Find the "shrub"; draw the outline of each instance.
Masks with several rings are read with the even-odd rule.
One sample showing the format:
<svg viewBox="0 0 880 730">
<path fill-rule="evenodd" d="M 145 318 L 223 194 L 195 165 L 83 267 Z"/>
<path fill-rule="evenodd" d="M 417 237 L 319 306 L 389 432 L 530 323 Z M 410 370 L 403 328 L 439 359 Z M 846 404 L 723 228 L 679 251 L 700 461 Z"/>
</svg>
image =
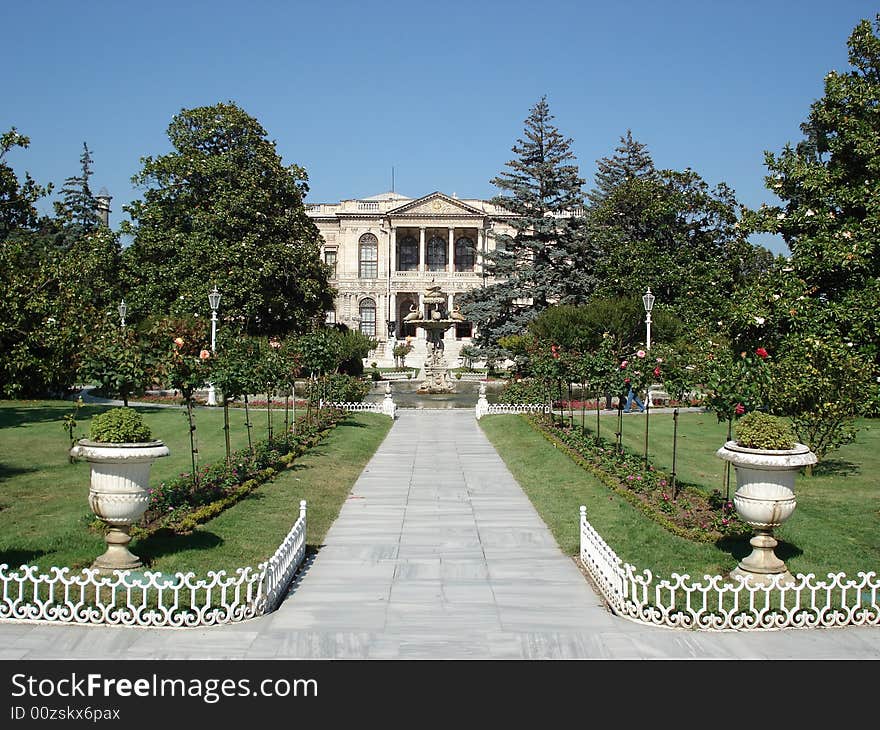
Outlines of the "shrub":
<svg viewBox="0 0 880 730">
<path fill-rule="evenodd" d="M 749 448 L 775 450 L 784 450 L 793 448 L 797 440 L 789 425 L 778 417 L 758 411 L 754 411 L 746 415 L 736 425 L 736 441 L 739 446 Z"/>
<path fill-rule="evenodd" d="M 510 382 L 501 392 L 498 398 L 499 402 L 504 403 L 544 403 L 548 401 L 549 395 L 549 390 L 545 383 L 535 378 L 533 379 L 519 380 Z"/>
<path fill-rule="evenodd" d="M 325 378 L 321 384 L 321 398 L 326 401 L 335 402 L 362 402 L 370 390 L 370 385 L 361 379 L 341 374 L 333 374 Z"/>
<path fill-rule="evenodd" d="M 150 428 L 146 425 L 138 412 L 128 407 L 119 407 L 107 411 L 96 416 L 92 421 L 90 429 L 90 439 L 95 442 L 110 443 L 124 443 L 147 442 L 153 438 Z"/>
</svg>

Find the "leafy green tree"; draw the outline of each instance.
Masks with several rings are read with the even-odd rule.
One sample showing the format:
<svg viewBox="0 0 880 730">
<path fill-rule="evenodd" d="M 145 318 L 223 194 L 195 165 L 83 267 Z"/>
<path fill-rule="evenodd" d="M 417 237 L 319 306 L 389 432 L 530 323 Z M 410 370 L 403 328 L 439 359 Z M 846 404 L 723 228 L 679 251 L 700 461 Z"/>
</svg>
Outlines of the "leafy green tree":
<svg viewBox="0 0 880 730">
<path fill-rule="evenodd" d="M 105 394 L 122 396 L 124 407 L 129 406 L 129 396 L 135 393 L 143 392 L 151 383 L 156 364 L 156 353 L 151 352 L 133 327 L 122 327 L 117 324 L 106 323 L 100 329 L 88 335 L 83 347 L 84 356 L 79 368 L 79 373 L 84 380 L 98 383 Z"/>
<path fill-rule="evenodd" d="M 378 345 L 378 341 L 357 330 L 343 329 L 338 325 L 337 330 L 340 341 L 340 361 L 337 368 L 341 373 L 357 376 L 363 374 L 363 361 Z"/>
<path fill-rule="evenodd" d="M 5 242 L 12 232 L 20 230 L 34 230 L 41 218 L 34 204 L 52 191 L 52 185 L 41 186 L 35 182 L 27 172 L 22 183 L 6 159 L 7 154 L 14 148 L 28 149 L 31 140 L 14 127 L 0 136 L 0 243 Z"/>
<path fill-rule="evenodd" d="M 33 204 L 51 191 L 51 186 L 40 187 L 26 174 L 23 184 L 5 161 L 5 154 L 15 147 L 27 147 L 30 141 L 14 129 L 0 137 L 0 291 L 4 292 L 0 300 L 0 393 L 13 397 L 29 395 L 62 394 L 74 385 L 83 353 L 82 342 L 88 334 L 100 329 L 112 303 L 115 310 L 119 264 L 119 241 L 115 234 L 103 227 L 80 233 L 58 246 L 68 219 L 55 220 L 39 215 Z"/>
<path fill-rule="evenodd" d="M 118 269 L 119 246 L 117 237 L 105 227 L 75 241 L 68 249 L 57 248 L 36 233 L 16 233 L 0 245 L 0 338 L 0 391 L 11 397 L 51 393 L 60 394 L 73 386 L 82 355 L 82 344 L 87 335 L 100 328 L 105 318 L 116 315 L 116 273 Z"/>
<path fill-rule="evenodd" d="M 634 140 L 629 131 L 611 157 L 599 159 L 595 189 L 589 193 L 590 203 L 589 214 L 595 237 L 601 242 L 603 253 L 596 270 L 600 281 L 596 294 L 605 298 L 629 297 L 650 287 L 657 298 L 681 320 L 695 326 L 726 317 L 727 304 L 735 287 L 769 265 L 773 257 L 767 250 L 749 243 L 738 217 L 739 205 L 732 190 L 723 182 L 712 188 L 691 168 L 681 171 L 656 169 L 645 145 Z"/>
<path fill-rule="evenodd" d="M 765 206 L 746 217 L 753 230 L 780 234 L 790 250 L 790 257 L 777 262 L 773 277 L 744 293 L 741 323 L 754 326 L 749 317 L 763 318 L 763 326 L 779 340 L 795 345 L 798 338 L 812 335 L 852 342 L 862 354 L 880 365 L 880 337 L 875 309 L 880 296 L 880 261 L 877 232 L 880 226 L 880 117 L 877 113 L 880 97 L 880 15 L 860 21 L 848 39 L 850 70 L 829 72 L 824 79 L 824 95 L 811 105 L 808 117 L 801 127 L 804 137 L 797 145 L 787 144 L 779 154 L 765 152 L 767 187 L 781 199 L 782 205 Z"/>
<path fill-rule="evenodd" d="M 207 335 L 204 322 L 193 319 L 179 318 L 168 322 L 174 322 L 173 328 L 162 330 L 170 341 L 167 353 L 167 375 L 170 386 L 181 393 L 186 409 L 191 446 L 193 491 L 198 488 L 200 479 L 196 427 L 194 415 L 195 391 L 205 387 L 210 380 L 211 370 L 211 353 L 207 345 Z"/>
<path fill-rule="evenodd" d="M 776 413 L 790 417 L 798 441 L 809 446 L 821 462 L 828 453 L 854 440 L 857 432 L 855 419 L 864 413 L 873 400 L 871 392 L 876 392 L 877 385 L 872 375 L 871 364 L 855 348 L 840 340 L 814 336 L 789 340 L 789 346 L 774 365 L 770 398 L 771 406 Z M 813 474 L 810 466 L 806 474 Z"/>
<path fill-rule="evenodd" d="M 282 342 L 273 336 L 264 341 L 259 342 L 259 356 L 254 365 L 254 378 L 261 392 L 265 393 L 266 399 L 267 433 L 270 442 L 273 438 L 272 402 L 279 388 L 285 382 L 287 373 L 287 364 L 282 354 Z"/>
<path fill-rule="evenodd" d="M 578 303 L 586 300 L 596 283 L 593 271 L 598 252 L 590 236 L 584 217 L 575 214 L 583 205 L 582 184 L 571 148 L 572 141 L 564 137 L 554 125 L 546 98 L 541 98 L 531 110 L 525 122 L 524 136 L 511 149 L 518 156 L 507 163 L 509 170 L 502 172 L 490 182 L 503 192 L 491 202 L 517 217 L 508 219 L 515 235 L 497 234 L 495 249 L 484 254 L 484 271 L 496 280 L 488 286 L 471 290 L 464 298 L 462 312 L 478 325 L 478 343 L 486 357 L 505 355 L 497 346 L 498 338 L 522 332 L 530 320 L 553 303 Z"/>
<path fill-rule="evenodd" d="M 306 170 L 296 165 L 285 166 L 263 127 L 237 105 L 232 102 L 181 110 L 172 120 L 167 133 L 174 150 L 166 155 L 142 158 L 142 170 L 132 180 L 145 188 L 143 197 L 125 208 L 133 220 L 122 227 L 134 238 L 124 255 L 131 290 L 127 298 L 144 311 L 156 308 L 176 315 L 204 311 L 208 293 L 215 284 L 222 290 L 224 317 L 230 325 L 252 334 L 273 335 L 307 331 L 332 306 L 333 292 L 328 282 L 329 269 L 319 260 L 319 231 L 307 215 L 302 201 L 308 190 Z"/>
<path fill-rule="evenodd" d="M 211 381 L 220 393 L 224 410 L 224 432 L 227 464 L 231 463 L 231 449 L 229 415 L 229 404 L 237 398 L 244 398 L 247 404 L 248 395 L 253 391 L 254 367 L 257 351 L 257 344 L 250 339 L 227 331 L 217 339 L 217 351 L 214 356 L 211 371 Z M 246 419 L 249 447 L 253 450 L 248 409 L 246 407 Z"/>
</svg>

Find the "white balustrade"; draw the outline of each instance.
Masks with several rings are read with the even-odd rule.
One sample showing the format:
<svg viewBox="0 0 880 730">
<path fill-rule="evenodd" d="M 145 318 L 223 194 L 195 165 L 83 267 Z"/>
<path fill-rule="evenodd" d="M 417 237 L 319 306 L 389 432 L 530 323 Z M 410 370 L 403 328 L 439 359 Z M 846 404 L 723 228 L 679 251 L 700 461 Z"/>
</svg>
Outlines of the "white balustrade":
<svg viewBox="0 0 880 730">
<path fill-rule="evenodd" d="M 534 403 L 528 404 L 517 404 L 495 403 L 493 404 L 487 404 L 483 415 L 510 414 L 530 413 L 539 412 L 546 412 L 549 407 L 545 404 L 538 404 Z"/>
<path fill-rule="evenodd" d="M 850 578 L 843 573 L 829 574 L 824 581 L 813 574 L 796 574 L 794 584 L 786 584 L 782 577 L 765 585 L 718 575 L 704 575 L 701 580 L 692 580 L 689 575 L 673 573 L 670 579 L 656 580 L 650 570 L 639 572 L 630 564 L 624 564 L 586 519 L 586 508 L 580 507 L 580 559 L 614 613 L 642 623 L 681 628 L 711 630 L 737 630 L 832 627 L 858 625 L 880 625 L 880 579 L 875 571 L 860 571 L 857 578 Z"/>
<path fill-rule="evenodd" d="M 306 538 L 306 503 L 303 499 L 300 503 L 299 518 L 272 557 L 257 567 L 238 568 L 232 576 L 224 570 L 207 572 L 207 578 L 198 578 L 192 573 L 174 573 L 119 571 L 109 574 L 92 569 L 75 572 L 67 567 L 51 567 L 47 573 L 32 565 L 11 569 L 5 564 L 0 565 L 0 620 L 14 620 L 84 624 L 101 624 L 149 627 L 194 627 L 236 622 L 268 613 L 277 608 L 305 554 Z"/>
</svg>

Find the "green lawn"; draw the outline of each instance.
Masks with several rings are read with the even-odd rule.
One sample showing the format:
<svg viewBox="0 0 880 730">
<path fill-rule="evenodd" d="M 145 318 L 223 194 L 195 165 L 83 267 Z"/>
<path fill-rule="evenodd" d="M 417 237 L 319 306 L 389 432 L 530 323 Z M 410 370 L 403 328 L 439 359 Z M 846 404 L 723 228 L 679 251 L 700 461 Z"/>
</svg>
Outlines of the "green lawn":
<svg viewBox="0 0 880 730">
<path fill-rule="evenodd" d="M 300 499 L 307 499 L 309 515 L 307 541 L 312 546 L 319 545 L 361 469 L 392 426 L 388 417 L 367 413 L 352 415 L 333 430 L 325 441 L 294 462 L 292 467 L 213 520 L 199 527 L 190 535 L 171 538 L 155 536 L 131 543 L 131 550 L 143 558 L 151 570 L 204 572 L 208 570 L 253 566 L 271 556 L 298 516 Z M 13 566 L 27 564 L 85 567 L 104 550 L 103 538 L 87 528 L 94 518 L 88 507 L 89 466 L 86 462 L 69 463 L 67 453 L 69 442 L 62 424 L 63 414 L 71 412 L 71 404 L 57 401 L 0 401 L 0 562 Z M 172 454 L 153 463 L 151 485 L 191 469 L 187 424 L 183 409 L 138 407 L 156 437 L 166 442 Z M 204 464 L 225 458 L 222 409 L 196 409 L 196 420 L 200 462 Z M 233 449 L 247 446 L 244 411 L 231 411 L 231 437 Z M 91 417 L 108 407 L 88 405 L 80 411 L 75 435 L 86 435 Z M 264 438 L 266 430 L 265 411 L 251 411 L 253 439 Z M 272 415 L 275 428 L 283 427 L 283 412 Z"/>
<path fill-rule="evenodd" d="M 588 519 L 616 553 L 639 569 L 648 568 L 663 577 L 675 572 L 696 576 L 728 572 L 750 549 L 745 539 L 704 545 L 676 537 L 643 515 L 549 443 L 520 416 L 486 416 L 479 423 L 526 492 L 565 552 L 573 555 L 579 552 L 578 509 L 585 504 Z M 792 517 L 776 532 L 780 543 L 776 553 L 786 561 L 792 572 L 815 573 L 822 578 L 830 572 L 844 572 L 855 577 L 859 571 L 880 571 L 880 486 L 875 477 L 880 459 L 880 429 L 874 420 L 862 420 L 857 441 L 831 454 L 811 479 L 801 475 L 796 484 L 798 506 Z M 724 462 L 713 455 L 726 438 L 726 424 L 719 424 L 712 413 L 681 413 L 679 419 L 677 466 L 678 479 L 710 491 L 716 488 L 724 490 Z M 650 415 L 649 457 L 658 469 L 670 470 L 672 455 L 672 415 L 656 413 Z M 629 415 L 624 418 L 623 441 L 635 453 L 644 453 L 644 415 Z M 602 435 L 612 439 L 617 418 L 603 415 L 601 425 Z M 588 416 L 587 427 L 595 426 L 595 414 Z M 735 488 L 735 475 L 731 473 L 731 495 Z"/>
</svg>

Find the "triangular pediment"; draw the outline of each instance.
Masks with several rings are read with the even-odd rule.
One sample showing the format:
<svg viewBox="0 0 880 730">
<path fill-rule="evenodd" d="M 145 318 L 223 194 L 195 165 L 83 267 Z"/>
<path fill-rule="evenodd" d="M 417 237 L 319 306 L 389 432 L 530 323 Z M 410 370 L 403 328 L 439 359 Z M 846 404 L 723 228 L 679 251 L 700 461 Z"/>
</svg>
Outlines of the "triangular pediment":
<svg viewBox="0 0 880 730">
<path fill-rule="evenodd" d="M 425 216 L 483 216 L 484 212 L 465 203 L 460 200 L 439 192 L 435 192 L 409 202 L 388 211 L 388 215 Z"/>
</svg>

